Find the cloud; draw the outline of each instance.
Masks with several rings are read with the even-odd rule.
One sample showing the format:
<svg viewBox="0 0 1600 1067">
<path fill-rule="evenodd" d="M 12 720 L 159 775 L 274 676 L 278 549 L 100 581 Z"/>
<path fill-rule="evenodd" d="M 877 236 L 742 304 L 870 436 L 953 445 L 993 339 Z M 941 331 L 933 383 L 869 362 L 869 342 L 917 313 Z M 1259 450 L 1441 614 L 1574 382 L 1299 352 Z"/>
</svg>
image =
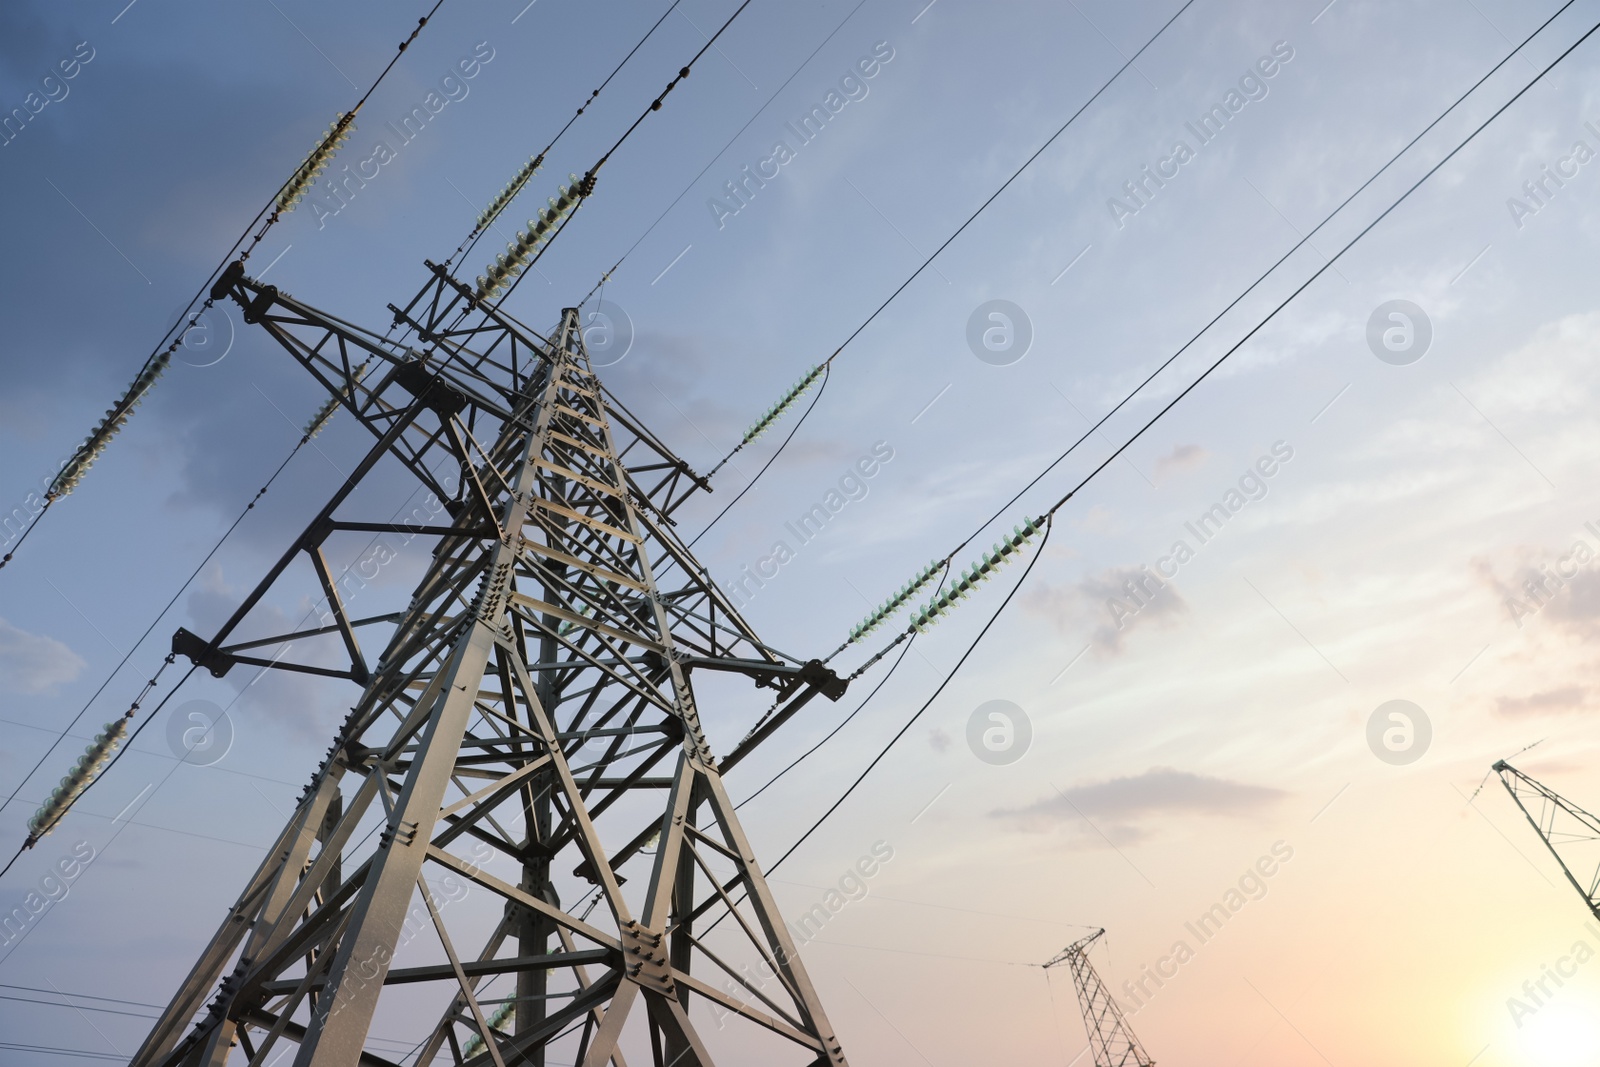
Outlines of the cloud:
<svg viewBox="0 0 1600 1067">
<path fill-rule="evenodd" d="M 1158 458 L 1154 466 L 1154 473 L 1157 480 L 1163 480 L 1168 474 L 1185 472 L 1201 466 L 1209 456 L 1209 452 L 1197 444 L 1176 445 L 1171 452 Z"/>
<path fill-rule="evenodd" d="M 85 661 L 63 643 L 52 638 L 29 633 L 0 618 L 0 684 L 27 694 L 54 692 L 57 686 L 73 681 L 86 665 Z"/>
<path fill-rule="evenodd" d="M 1073 829 L 1080 841 L 1091 844 L 1105 839 L 1114 844 L 1136 842 L 1151 835 L 1143 820 L 1187 815 L 1244 816 L 1275 803 L 1289 795 L 1281 790 L 1231 781 L 1158 766 L 1138 775 L 1081 785 L 1057 792 L 1021 809 L 994 811 L 991 816 L 1011 820 L 1024 829 L 1039 832 L 1060 828 Z"/>
<path fill-rule="evenodd" d="M 1135 626 L 1154 622 L 1169 625 L 1188 612 L 1188 604 L 1172 584 L 1163 582 L 1144 567 L 1125 566 L 1108 568 L 1088 575 L 1063 588 L 1041 582 L 1023 592 L 1024 606 L 1049 618 L 1062 630 L 1079 630 L 1092 627 L 1090 642 L 1099 653 L 1110 656 L 1122 653 L 1127 636 Z"/>
<path fill-rule="evenodd" d="M 1600 573 L 1593 569 L 1592 551 L 1586 543 L 1580 541 L 1567 551 L 1524 548 L 1517 551 L 1518 561 L 1505 578 L 1500 577 L 1488 560 L 1473 560 L 1473 569 L 1477 577 L 1500 600 L 1504 613 L 1521 628 L 1535 617 L 1543 617 L 1558 629 L 1585 640 L 1600 636 Z M 1569 564 L 1581 566 L 1572 577 L 1562 578 L 1556 572 Z"/>
<path fill-rule="evenodd" d="M 1588 765 L 1555 757 L 1544 759 L 1532 759 L 1524 764 L 1520 753 L 1508 758 L 1514 761 L 1517 768 L 1534 778 L 1546 782 L 1559 776 L 1587 774 L 1591 769 Z"/>
<path fill-rule="evenodd" d="M 1548 608 L 1551 618 L 1564 628 L 1581 637 L 1588 638 L 1600 634 L 1600 573 L 1586 569 L 1568 582 L 1563 594 L 1552 599 Z"/>
<path fill-rule="evenodd" d="M 1514 717 L 1540 714 L 1548 712 L 1567 713 L 1582 711 L 1586 705 L 1587 689 L 1579 686 L 1567 686 L 1518 697 L 1501 696 L 1497 700 L 1497 711 L 1502 715 Z"/>
</svg>

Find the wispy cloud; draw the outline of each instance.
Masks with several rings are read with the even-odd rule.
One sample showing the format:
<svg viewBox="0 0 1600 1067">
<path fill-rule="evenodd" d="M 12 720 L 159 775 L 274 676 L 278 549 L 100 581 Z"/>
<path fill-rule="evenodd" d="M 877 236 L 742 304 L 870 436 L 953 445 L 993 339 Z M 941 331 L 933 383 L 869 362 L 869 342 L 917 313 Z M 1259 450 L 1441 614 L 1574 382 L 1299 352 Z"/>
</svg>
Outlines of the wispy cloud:
<svg viewBox="0 0 1600 1067">
<path fill-rule="evenodd" d="M 1185 472 L 1200 467 L 1211 454 L 1199 444 L 1182 444 L 1174 447 L 1172 451 L 1155 460 L 1154 473 L 1157 480 L 1162 480 L 1169 474 Z"/>
<path fill-rule="evenodd" d="M 1053 586 L 1042 580 L 1023 592 L 1023 602 L 1026 607 L 1050 619 L 1062 630 L 1079 633 L 1088 628 L 1092 646 L 1102 655 L 1113 656 L 1124 652 L 1126 638 L 1135 626 L 1153 623 L 1170 625 L 1188 612 L 1188 603 L 1170 582 L 1157 586 L 1157 579 L 1142 567 L 1120 566 L 1097 571 L 1065 586 Z M 1113 611 L 1113 601 L 1122 606 Z"/>
<path fill-rule="evenodd" d="M 1565 686 L 1520 697 L 1502 696 L 1496 700 L 1497 711 L 1502 715 L 1515 717 L 1535 715 L 1546 713 L 1569 713 L 1583 711 L 1587 704 L 1587 689 L 1580 686 Z"/>
<path fill-rule="evenodd" d="M 57 686 L 73 681 L 87 664 L 64 643 L 53 638 L 30 633 L 13 625 L 4 619 L 0 619 L 0 685 L 28 694 L 54 692 Z"/>
<path fill-rule="evenodd" d="M 1091 843 L 1101 835 L 1117 844 L 1142 840 L 1152 834 L 1154 820 L 1188 816 L 1245 816 L 1270 806 L 1290 795 L 1282 790 L 1197 774 L 1168 767 L 1156 767 L 1140 774 L 1078 785 L 1057 791 L 1024 808 L 993 811 L 990 816 L 1006 819 L 1029 831 L 1073 830 L 1081 841 Z"/>
</svg>

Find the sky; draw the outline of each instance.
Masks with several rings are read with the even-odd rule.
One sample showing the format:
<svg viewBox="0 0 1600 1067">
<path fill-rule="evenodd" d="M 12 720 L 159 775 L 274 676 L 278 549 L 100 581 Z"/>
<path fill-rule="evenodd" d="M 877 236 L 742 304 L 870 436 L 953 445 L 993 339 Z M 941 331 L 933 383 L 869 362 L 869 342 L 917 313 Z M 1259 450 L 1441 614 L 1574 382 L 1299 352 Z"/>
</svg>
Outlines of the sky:
<svg viewBox="0 0 1600 1067">
<path fill-rule="evenodd" d="M 724 584 L 790 550 L 743 612 L 770 645 L 825 656 L 873 606 L 974 533 L 957 566 L 1068 493 L 1230 349 L 1238 349 L 1061 507 L 1051 529 L 912 647 L 865 711 L 741 814 L 759 857 L 779 856 L 940 690 L 851 798 L 771 879 L 785 914 L 803 914 L 881 841 L 894 855 L 804 952 L 851 1062 L 1068 1064 L 1085 1046 L 1069 974 L 1038 966 L 1087 932 L 1108 931 L 1090 957 L 1160 1064 L 1564 1067 L 1600 1063 L 1600 929 L 1489 768 L 1504 757 L 1582 806 L 1599 805 L 1593 639 L 1600 630 L 1600 493 L 1594 489 L 1600 326 L 1591 270 L 1600 242 L 1600 33 L 1581 44 L 1430 175 L 1429 171 L 1600 20 L 1600 2 L 1578 0 L 1334 216 L 1328 216 L 1561 5 L 1493 0 L 1225 2 L 1163 3 L 871 0 L 788 5 L 756 0 L 602 169 L 595 193 L 506 305 L 523 322 L 548 327 L 621 260 L 602 292 L 619 340 L 591 335 L 609 388 L 698 470 L 708 470 L 789 387 L 836 349 L 1078 109 L 1083 113 L 840 353 L 813 411 L 767 472 L 695 548 Z M 48 98 L 0 144 L 0 302 L 11 325 L 0 351 L 0 509 L 27 508 L 316 138 L 382 71 L 424 4 L 87 0 L 0 8 L 0 113 Z M 128 708 L 179 626 L 214 630 L 338 484 L 363 446 L 357 426 L 339 420 L 296 457 L 184 593 L 178 590 L 292 447 L 321 399 L 314 383 L 258 330 L 218 308 L 96 466 L 0 573 L 0 778 L 0 850 L 22 841 L 28 816 L 98 728 Z M 0 880 L 0 914 L 19 906 L 59 862 L 79 859 L 68 890 L 0 949 L 0 1065 L 101 1059 L 130 1053 L 296 802 L 351 694 L 270 677 L 253 686 L 194 681 L 62 825 Z M 251 271 L 315 306 L 382 330 L 522 162 L 540 151 L 667 5 L 448 0 L 368 102 L 335 166 L 400 146 L 336 211 L 303 205 L 263 238 Z M 518 220 L 600 156 L 737 4 L 685 0 L 561 140 L 507 219 Z M 890 656 L 833 705 L 817 701 L 727 779 L 739 800 L 838 724 L 884 675 Z M 797 407 L 678 514 L 697 531 L 750 482 L 795 425 Z M 174 755 L 190 699 L 227 707 L 226 741 L 200 761 Z M 763 708 L 743 691 L 704 711 L 712 750 L 726 752 Z M 1012 497 L 1198 332 L 1200 339 L 1013 504 Z M 802 545 L 789 526 L 846 480 L 850 498 Z M 835 91 L 847 96 L 822 132 L 802 145 L 789 127 Z M 409 142 L 389 129 L 433 90 L 449 100 Z M 373 586 L 403 600 L 421 556 L 387 567 Z M 764 185 L 737 183 L 787 139 L 791 151 Z M 835 661 L 853 671 L 895 630 L 890 626 Z M 93 697 L 89 712 L 36 775 L 23 777 Z M 1190 928 L 1219 902 L 1230 917 L 1203 939 Z M 85 1012 L 40 989 L 105 998 Z M 397 481 L 371 491 L 400 508 L 411 490 Z M 504 234 L 459 267 L 481 273 Z M 1574 971 L 1538 993 L 1545 967 Z"/>
</svg>

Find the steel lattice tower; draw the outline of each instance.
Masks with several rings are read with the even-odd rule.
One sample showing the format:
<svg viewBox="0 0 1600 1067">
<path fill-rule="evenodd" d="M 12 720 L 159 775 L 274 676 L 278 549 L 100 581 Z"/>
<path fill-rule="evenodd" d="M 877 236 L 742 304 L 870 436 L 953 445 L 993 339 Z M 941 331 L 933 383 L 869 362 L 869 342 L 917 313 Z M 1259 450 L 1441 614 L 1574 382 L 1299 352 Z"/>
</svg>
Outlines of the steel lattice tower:
<svg viewBox="0 0 1600 1067">
<path fill-rule="evenodd" d="M 1563 874 L 1584 899 L 1586 906 L 1600 920 L 1600 846 L 1600 819 L 1584 810 L 1502 760 L 1493 765 L 1493 770 L 1561 867 Z M 1585 884 L 1574 871 L 1575 866 L 1580 870 L 1593 868 Z M 1530 800 L 1538 808 L 1537 815 L 1529 804 Z"/>
<path fill-rule="evenodd" d="M 209 639 L 179 630 L 173 649 L 220 677 L 239 664 L 334 676 L 359 686 L 359 697 L 292 815 L 132 1062 L 140 1067 L 206 1065 L 271 1063 L 292 1042 L 300 1067 L 407 1064 L 711 1065 L 706 1010 L 734 1026 L 740 1062 L 845 1065 L 845 1059 L 720 777 L 818 692 L 838 700 L 845 685 L 825 666 L 776 653 L 757 638 L 674 532 L 671 512 L 705 483 L 610 396 L 588 366 L 577 309 L 567 309 L 549 339 L 519 324 L 431 263 L 432 278 L 406 308 L 390 308 L 422 350 L 389 341 L 249 279 L 237 263 L 214 286 L 293 355 L 375 439 L 358 466 L 221 630 Z M 323 546 L 331 537 L 391 531 L 429 540 L 432 557 L 405 611 L 360 619 L 348 612 Z M 770 692 L 774 710 L 719 764 L 702 729 L 693 680 L 701 672 L 731 672 Z M 437 523 L 377 521 L 354 513 L 362 481 L 397 463 L 445 505 Z M 239 640 L 264 597 L 294 583 L 325 596 L 324 626 Z M 414 1058 L 369 1047 L 368 1032 L 380 1018 L 430 1021 Z M 481 906 L 446 908 L 438 880 L 465 887 Z M 582 886 L 563 900 L 557 880 Z"/>
<path fill-rule="evenodd" d="M 1043 967 L 1048 968 L 1065 962 L 1069 965 L 1083 1016 L 1095 1067 L 1152 1067 L 1154 1061 L 1149 1058 L 1125 1019 L 1119 1006 L 1102 982 L 1087 955 L 1089 948 L 1106 932 L 1103 928 L 1069 945 Z"/>
</svg>

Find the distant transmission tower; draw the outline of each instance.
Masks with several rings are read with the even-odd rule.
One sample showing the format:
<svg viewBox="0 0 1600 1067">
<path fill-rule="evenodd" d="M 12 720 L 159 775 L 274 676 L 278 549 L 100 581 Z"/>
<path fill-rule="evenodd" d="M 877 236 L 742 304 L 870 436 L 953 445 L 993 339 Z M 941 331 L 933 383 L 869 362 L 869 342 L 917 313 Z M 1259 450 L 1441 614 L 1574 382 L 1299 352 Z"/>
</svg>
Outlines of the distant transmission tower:
<svg viewBox="0 0 1600 1067">
<path fill-rule="evenodd" d="M 609 395 L 588 364 L 578 311 L 569 307 L 548 339 L 513 320 L 440 267 L 407 307 L 390 307 L 417 347 L 388 340 L 251 279 L 234 263 L 216 285 L 311 373 L 374 439 L 370 449 L 301 535 L 213 637 L 178 631 L 173 649 L 220 678 L 239 664 L 348 680 L 360 695 L 295 810 L 134 1059 L 136 1067 L 275 1063 L 292 1045 L 298 1067 L 554 1064 L 683 1067 L 719 1062 L 844 1065 L 845 1059 L 720 776 L 818 693 L 838 700 L 846 684 L 819 662 L 798 660 L 763 645 L 684 545 L 670 516 L 704 481 Z M 324 550 L 385 533 L 420 539 L 432 549 L 425 573 L 402 611 L 351 602 Z M 774 709 L 719 765 L 704 734 L 696 682 L 720 705 L 740 677 L 770 694 Z M 437 519 L 374 514 L 380 490 L 400 475 L 438 498 Z M 324 602 L 317 620 L 282 634 L 281 604 Z M 413 1044 L 404 1054 L 371 1044 L 368 1031 Z"/>
<path fill-rule="evenodd" d="M 1583 898 L 1591 913 L 1600 920 L 1600 819 L 1574 804 L 1502 760 L 1493 765 L 1493 769 L 1559 864 L 1564 875 Z M 1578 872 L 1591 871 L 1586 877 Z"/>
<path fill-rule="evenodd" d="M 1093 943 L 1105 934 L 1104 928 L 1069 945 L 1044 965 L 1046 969 L 1066 962 L 1070 967 L 1083 1016 L 1095 1067 L 1152 1067 L 1154 1061 L 1149 1058 L 1122 1013 L 1121 1009 L 1105 987 L 1088 957 L 1088 952 Z"/>
</svg>

